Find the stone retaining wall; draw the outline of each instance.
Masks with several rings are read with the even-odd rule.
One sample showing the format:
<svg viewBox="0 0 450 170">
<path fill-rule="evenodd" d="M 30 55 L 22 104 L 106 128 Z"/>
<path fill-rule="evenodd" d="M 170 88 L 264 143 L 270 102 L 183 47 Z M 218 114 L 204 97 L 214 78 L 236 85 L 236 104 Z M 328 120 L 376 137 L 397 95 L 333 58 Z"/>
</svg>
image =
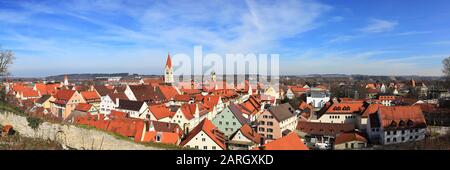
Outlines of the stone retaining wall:
<svg viewBox="0 0 450 170">
<path fill-rule="evenodd" d="M 66 147 L 82 150 L 152 150 L 157 150 L 164 149 L 156 147 L 147 146 L 122 139 L 120 139 L 107 133 L 94 129 L 86 129 L 74 126 L 75 125 L 68 125 L 45 122 L 39 125 L 39 126 L 36 130 L 31 128 L 28 124 L 27 118 L 26 117 L 7 112 L 2 112 L 0 115 L 0 124 L 5 125 L 12 125 L 14 130 L 18 131 L 20 135 L 27 137 L 47 139 L 59 142 L 64 146 L 62 147 Z"/>
</svg>

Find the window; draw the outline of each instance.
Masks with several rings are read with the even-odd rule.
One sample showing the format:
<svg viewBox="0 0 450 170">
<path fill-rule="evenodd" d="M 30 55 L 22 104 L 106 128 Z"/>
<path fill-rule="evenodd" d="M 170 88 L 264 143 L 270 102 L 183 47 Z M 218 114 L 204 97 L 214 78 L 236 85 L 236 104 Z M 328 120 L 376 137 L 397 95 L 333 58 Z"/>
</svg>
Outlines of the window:
<svg viewBox="0 0 450 170">
<path fill-rule="evenodd" d="M 411 128 L 410 133 L 413 133 L 413 130 Z"/>
<path fill-rule="evenodd" d="M 395 135 L 397 135 L 397 131 L 396 130 L 392 133 Z"/>
<path fill-rule="evenodd" d="M 345 148 L 348 148 L 348 143 L 345 143 Z"/>
<path fill-rule="evenodd" d="M 354 146 L 354 143 L 351 143 L 351 147 L 353 150 Z"/>
<path fill-rule="evenodd" d="M 397 142 L 396 138 L 393 138 L 393 142 Z"/>
<path fill-rule="evenodd" d="M 405 130 L 400 131 L 402 132 L 402 135 L 405 134 Z"/>
<path fill-rule="evenodd" d="M 219 125 L 222 125 L 222 121 L 219 121 Z"/>
<path fill-rule="evenodd" d="M 202 138 L 203 143 L 205 140 L 206 142 L 206 138 Z"/>
<path fill-rule="evenodd" d="M 207 146 L 204 146 L 203 149 L 206 150 L 207 150 Z"/>
<path fill-rule="evenodd" d="M 387 131 L 387 135 L 390 135 L 390 131 Z"/>
<path fill-rule="evenodd" d="M 268 140 L 269 139 L 273 139 L 273 135 L 267 135 Z"/>
<path fill-rule="evenodd" d="M 226 125 L 229 125 L 229 122 L 225 122 Z"/>
<path fill-rule="evenodd" d="M 161 138 L 162 137 L 158 134 L 157 136 L 156 134 L 156 141 L 159 142 L 160 142 Z"/>
<path fill-rule="evenodd" d="M 415 139 L 418 139 L 418 136 L 415 136 Z"/>
<path fill-rule="evenodd" d="M 269 128 L 268 127 L 267 132 L 273 132 L 273 129 Z"/>
<path fill-rule="evenodd" d="M 418 132 L 418 129 L 415 129 L 415 132 Z"/>
<path fill-rule="evenodd" d="M 409 138 L 410 140 L 414 138 L 412 137 L 411 135 Z"/>
<path fill-rule="evenodd" d="M 264 121 L 260 121 L 260 125 L 265 125 L 265 122 Z"/>
<path fill-rule="evenodd" d="M 264 132 L 265 130 L 266 129 L 261 127 L 260 126 L 259 131 Z"/>
<path fill-rule="evenodd" d="M 200 147 L 196 146 L 194 147 L 197 149 Z"/>
<path fill-rule="evenodd" d="M 233 125 L 236 125 L 236 122 L 233 122 Z"/>
<path fill-rule="evenodd" d="M 386 141 L 389 142 L 390 142 L 390 138 L 387 138 Z"/>
<path fill-rule="evenodd" d="M 216 148 L 216 146 L 212 146 L 212 149 L 215 150 Z"/>
<path fill-rule="evenodd" d="M 400 139 L 403 141 L 406 139 L 403 137 Z"/>
<path fill-rule="evenodd" d="M 267 122 L 268 127 L 269 126 L 273 126 L 273 122 Z"/>
</svg>

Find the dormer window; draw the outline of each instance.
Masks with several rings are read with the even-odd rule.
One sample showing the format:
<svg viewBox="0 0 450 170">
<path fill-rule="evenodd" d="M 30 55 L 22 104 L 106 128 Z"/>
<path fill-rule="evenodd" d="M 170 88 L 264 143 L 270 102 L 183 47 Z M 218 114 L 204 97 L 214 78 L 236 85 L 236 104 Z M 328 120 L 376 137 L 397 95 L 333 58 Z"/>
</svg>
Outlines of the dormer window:
<svg viewBox="0 0 450 170">
<path fill-rule="evenodd" d="M 407 122 L 407 126 L 411 127 L 412 125 L 413 127 L 413 123 L 414 124 L 412 120 L 408 120 Z"/>
<path fill-rule="evenodd" d="M 399 126 L 405 126 L 406 125 L 405 121 L 401 120 L 399 123 Z"/>
<path fill-rule="evenodd" d="M 392 121 L 391 124 L 391 126 L 397 126 L 397 123 L 394 121 Z"/>
</svg>

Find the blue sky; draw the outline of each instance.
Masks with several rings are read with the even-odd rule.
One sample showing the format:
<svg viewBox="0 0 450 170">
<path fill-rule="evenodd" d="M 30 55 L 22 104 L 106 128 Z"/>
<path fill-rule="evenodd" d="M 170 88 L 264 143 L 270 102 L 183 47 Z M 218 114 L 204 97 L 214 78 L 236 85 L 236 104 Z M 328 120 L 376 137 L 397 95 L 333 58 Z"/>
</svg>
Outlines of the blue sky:
<svg viewBox="0 0 450 170">
<path fill-rule="evenodd" d="M 333 73 L 383 75 L 441 75 L 442 59 L 450 55 L 450 2 L 446 0 L 425 1 L 421 0 L 347 0 L 343 1 L 327 0 L 239 1 L 235 0 L 221 1 L 208 0 L 202 1 L 159 1 L 67 0 L 63 1 L 49 0 L 30 1 L 0 0 L 0 44 L 2 48 L 14 50 L 17 58 L 11 69 L 12 76 L 44 76 L 57 74 L 98 72 L 105 73 L 125 72 L 147 74 L 161 74 L 167 53 L 193 53 L 193 45 L 202 45 L 205 53 L 210 52 L 222 54 L 233 52 L 248 53 L 280 53 L 281 74 L 320 74 Z"/>
</svg>

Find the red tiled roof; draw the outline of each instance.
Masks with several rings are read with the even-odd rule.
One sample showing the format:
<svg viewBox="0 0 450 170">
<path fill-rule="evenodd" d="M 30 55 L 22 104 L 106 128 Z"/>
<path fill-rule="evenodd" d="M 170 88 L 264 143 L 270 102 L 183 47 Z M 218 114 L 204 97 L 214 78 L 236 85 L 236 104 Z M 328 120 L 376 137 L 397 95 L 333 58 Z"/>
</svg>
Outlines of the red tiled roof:
<svg viewBox="0 0 450 170">
<path fill-rule="evenodd" d="M 40 97 L 39 92 L 32 89 L 27 89 L 29 88 L 25 89 L 22 91 L 22 96 L 25 97 Z"/>
<path fill-rule="evenodd" d="M 117 93 L 112 93 L 108 94 L 108 95 L 115 104 L 117 99 L 124 100 L 129 100 L 125 93 L 121 92 Z"/>
<path fill-rule="evenodd" d="M 197 89 L 186 89 L 183 88 L 179 90 L 184 94 L 192 95 L 195 94 L 200 94 L 201 92 L 201 90 Z"/>
<path fill-rule="evenodd" d="M 76 110 L 84 112 L 88 112 L 91 108 L 92 106 L 93 108 L 93 105 L 85 103 L 80 103 L 75 107 L 75 111 Z"/>
<path fill-rule="evenodd" d="M 181 107 L 181 111 L 187 120 L 189 120 L 195 117 L 194 116 L 194 115 L 196 111 L 197 104 L 195 103 L 193 104 L 183 104 Z"/>
<path fill-rule="evenodd" d="M 219 130 L 217 128 L 210 120 L 206 119 L 204 119 L 190 132 L 189 132 L 187 136 L 180 144 L 182 146 L 184 146 L 186 144 L 200 132 L 202 131 L 206 134 L 220 147 L 225 150 L 226 149 L 224 136 L 223 132 L 222 132 Z"/>
<path fill-rule="evenodd" d="M 381 126 L 382 126 L 386 129 L 391 129 L 413 127 L 422 128 L 426 127 L 426 123 L 425 118 L 419 106 L 383 106 L 379 108 Z"/>
<path fill-rule="evenodd" d="M 312 111 L 313 107 L 312 106 L 303 101 L 300 102 L 302 103 L 300 103 L 298 108 L 302 110 L 306 109 L 307 108 L 311 109 Z"/>
<path fill-rule="evenodd" d="M 178 93 L 176 89 L 172 86 L 161 85 L 157 87 L 159 88 L 161 92 L 167 100 L 173 99 L 177 94 L 178 96 Z"/>
<path fill-rule="evenodd" d="M 303 88 L 303 85 L 302 87 L 298 86 L 290 86 L 287 88 L 290 88 L 292 92 L 297 93 L 303 93 L 301 92 L 305 93 L 310 89 L 308 88 Z"/>
<path fill-rule="evenodd" d="M 96 100 L 100 99 L 100 98 L 99 94 L 95 91 L 84 91 L 82 92 L 81 93 L 81 94 L 85 100 Z"/>
<path fill-rule="evenodd" d="M 326 112 L 326 114 L 345 114 L 360 113 L 365 110 L 364 105 L 364 103 L 362 102 L 343 102 L 339 103 L 334 103 L 331 107 L 330 106 Z"/>
<path fill-rule="evenodd" d="M 122 119 L 127 117 L 127 113 L 114 110 L 111 110 L 111 112 L 109 116 L 110 117 L 116 119 Z"/>
<path fill-rule="evenodd" d="M 363 111 L 362 117 L 364 118 L 368 118 L 370 114 L 376 113 L 378 111 L 379 107 L 383 106 L 383 105 L 375 103 L 376 104 L 370 104 L 364 112 Z"/>
<path fill-rule="evenodd" d="M 254 114 L 260 111 L 261 107 L 261 103 L 257 101 L 255 97 L 254 96 L 250 96 L 248 100 L 243 103 L 239 105 L 242 111 L 246 114 Z"/>
<path fill-rule="evenodd" d="M 166 104 L 158 104 L 160 105 L 155 105 L 149 106 L 149 109 L 152 114 L 153 112 L 153 114 L 157 120 L 168 117 L 170 117 L 170 118 L 174 116 L 175 112 L 169 111 L 171 110 L 164 105 Z"/>
<path fill-rule="evenodd" d="M 423 112 L 430 113 L 428 112 L 433 112 L 437 110 L 438 110 L 438 106 L 437 104 L 427 103 L 417 103 L 413 105 L 418 106 L 419 106 Z"/>
<path fill-rule="evenodd" d="M 60 90 L 56 93 L 55 98 L 58 100 L 66 100 L 66 101 L 70 100 L 70 99 L 74 94 L 77 91 L 73 90 L 69 90 L 63 89 L 64 90 Z"/>
<path fill-rule="evenodd" d="M 306 146 L 298 135 L 294 132 L 291 133 L 283 137 L 267 143 L 262 146 L 263 150 L 309 150 L 307 146 Z M 260 148 L 256 148 L 253 150 L 260 150 Z"/>
<path fill-rule="evenodd" d="M 189 102 L 191 100 L 192 96 L 185 94 L 183 95 L 175 95 L 174 97 L 174 101 Z"/>
<path fill-rule="evenodd" d="M 178 143 L 180 139 L 179 135 L 177 133 L 167 132 L 160 132 L 152 131 L 148 132 L 143 132 L 146 134 L 141 142 L 152 142 L 157 143 L 174 144 L 178 144 Z M 157 135 L 159 135 L 159 141 L 156 140 Z M 136 139 L 137 138 L 136 136 L 135 141 L 139 141 L 141 139 Z"/>
<path fill-rule="evenodd" d="M 355 141 L 367 142 L 367 139 L 360 134 L 355 132 L 351 132 L 347 133 L 342 133 L 337 135 L 335 139 L 335 144 L 340 144 L 348 142 Z"/>
<path fill-rule="evenodd" d="M 333 136 L 339 133 L 348 132 L 354 131 L 355 127 L 355 125 L 351 123 L 326 123 L 316 122 L 298 121 L 296 129 L 300 131 L 308 134 L 319 135 L 326 135 Z"/>
<path fill-rule="evenodd" d="M 248 124 L 245 124 L 239 129 L 242 134 L 247 138 L 252 141 L 252 142 L 257 143 L 259 144 L 261 139 L 261 135 L 260 135 L 251 128 Z"/>
</svg>

